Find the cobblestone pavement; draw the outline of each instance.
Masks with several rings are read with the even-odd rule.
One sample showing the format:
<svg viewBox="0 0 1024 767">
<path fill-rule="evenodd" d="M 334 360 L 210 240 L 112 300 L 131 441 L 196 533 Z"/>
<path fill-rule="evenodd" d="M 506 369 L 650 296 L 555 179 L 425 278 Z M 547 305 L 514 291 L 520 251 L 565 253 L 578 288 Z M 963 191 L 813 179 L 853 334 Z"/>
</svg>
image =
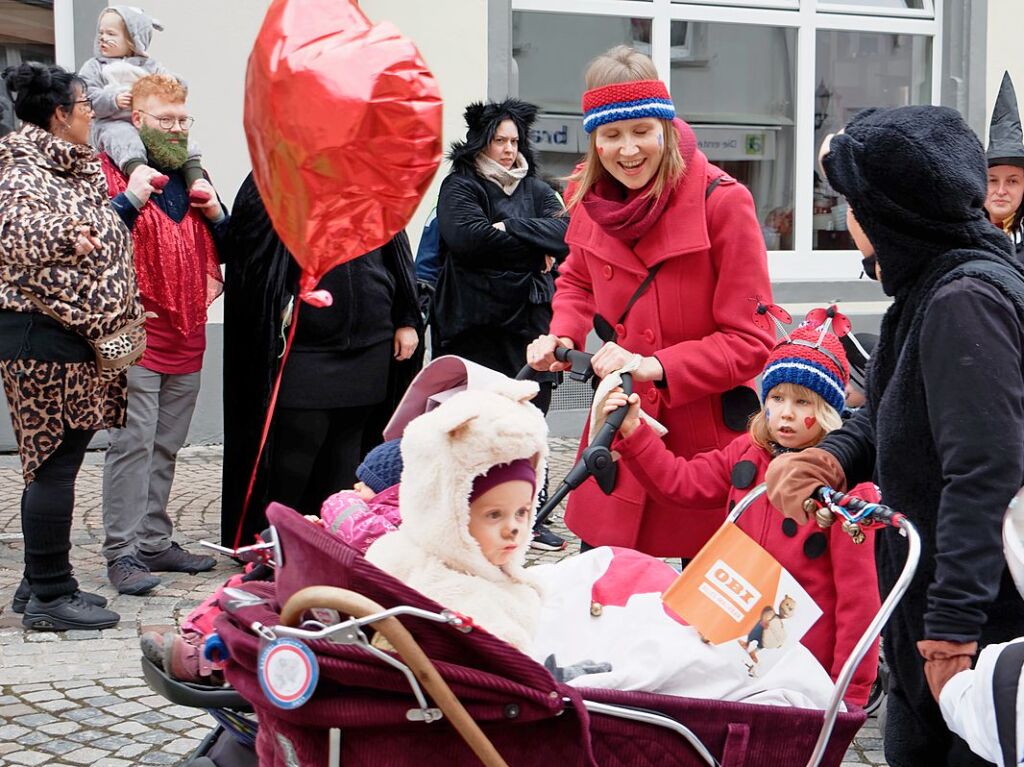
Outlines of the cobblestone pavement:
<svg viewBox="0 0 1024 767">
<path fill-rule="evenodd" d="M 107 582 L 101 556 L 102 527 L 100 497 L 103 453 L 90 453 L 78 480 L 72 559 L 82 589 L 103 594 L 123 619 L 117 628 L 104 631 L 74 631 L 61 634 L 23 631 L 19 616 L 10 612 L 10 600 L 20 579 L 23 550 L 18 510 L 22 485 L 19 464 L 15 456 L 0 456 L 0 765 L 44 765 L 55 767 L 127 767 L 131 765 L 177 765 L 194 749 L 215 723 L 205 712 L 175 705 L 152 693 L 141 676 L 138 636 L 147 629 L 169 630 L 237 568 L 224 558 L 212 572 L 196 575 L 161 573 L 162 585 L 144 597 L 118 596 Z M 199 446 L 181 451 L 169 506 L 179 541 L 187 545 L 204 538 L 216 541 L 219 521 L 221 449 Z M 885 765 L 875 718 L 869 719 L 848 753 L 843 765 Z M 551 477 L 558 479 L 568 471 L 575 452 L 576 440 L 553 439 Z M 558 515 L 552 528 L 571 541 L 566 551 L 540 554 L 535 561 L 554 561 L 578 551 L 578 542 L 566 531 Z"/>
</svg>

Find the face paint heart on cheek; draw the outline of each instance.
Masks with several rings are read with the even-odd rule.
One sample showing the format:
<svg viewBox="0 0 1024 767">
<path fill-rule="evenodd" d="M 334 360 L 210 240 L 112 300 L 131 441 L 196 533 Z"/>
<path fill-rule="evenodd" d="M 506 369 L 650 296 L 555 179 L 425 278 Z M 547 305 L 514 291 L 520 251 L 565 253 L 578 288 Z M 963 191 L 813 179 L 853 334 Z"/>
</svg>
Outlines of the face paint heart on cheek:
<svg viewBox="0 0 1024 767">
<path fill-rule="evenodd" d="M 596 148 L 599 155 L 603 156 L 605 150 L 603 149 L 605 148 L 600 146 Z"/>
<path fill-rule="evenodd" d="M 771 419 L 771 414 L 769 409 L 765 409 L 765 419 L 768 421 L 772 420 Z"/>
<path fill-rule="evenodd" d="M 811 429 L 815 424 L 816 426 L 817 421 L 815 417 L 804 417 L 804 424 L 806 429 Z"/>
<path fill-rule="evenodd" d="M 663 136 L 659 135 L 657 139 L 657 142 L 660 149 L 663 145 Z"/>
</svg>

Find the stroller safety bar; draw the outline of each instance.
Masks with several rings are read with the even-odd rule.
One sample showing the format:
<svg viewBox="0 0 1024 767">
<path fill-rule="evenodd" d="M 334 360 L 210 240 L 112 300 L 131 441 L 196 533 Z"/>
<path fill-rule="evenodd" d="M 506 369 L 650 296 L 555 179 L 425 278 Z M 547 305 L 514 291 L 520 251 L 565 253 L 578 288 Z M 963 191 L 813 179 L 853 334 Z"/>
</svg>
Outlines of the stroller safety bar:
<svg viewBox="0 0 1024 767">
<path fill-rule="evenodd" d="M 373 619 L 377 629 L 405 662 L 404 666 L 389 655 L 371 646 L 358 625 L 352 625 L 348 630 L 356 633 L 342 636 L 356 636 L 353 640 L 377 657 L 402 671 L 411 682 L 419 681 L 413 688 L 421 707 L 419 712 L 410 712 L 410 718 L 431 722 L 440 718 L 440 712 L 451 721 L 457 731 L 485 767 L 509 767 L 493 745 L 462 705 L 413 637 L 396 617 L 395 613 L 383 616 L 387 611 L 379 604 L 357 593 L 344 589 L 322 586 L 314 586 L 302 589 L 293 595 L 281 609 L 281 625 L 273 631 L 281 633 L 297 624 L 306 611 L 316 608 L 333 609 L 357 619 Z M 453 615 L 439 615 L 412 608 L 394 608 L 434 620 L 455 624 L 457 617 Z M 419 684 L 427 690 L 440 709 L 437 714 L 426 706 Z M 329 630 L 321 627 L 320 632 Z"/>
<path fill-rule="evenodd" d="M 269 540 L 259 543 L 240 547 L 236 549 L 225 547 L 207 540 L 199 540 L 200 545 L 213 550 L 230 556 L 243 562 L 254 562 L 271 564 L 277 568 L 281 567 L 283 563 L 282 552 L 277 532 L 274 526 L 270 526 L 262 535 L 268 536 Z"/>
<path fill-rule="evenodd" d="M 860 500 L 823 485 L 815 493 L 814 497 L 805 502 L 805 511 L 810 513 L 814 507 L 820 506 L 815 516 L 818 526 L 827 527 L 841 518 L 844 530 L 857 544 L 864 540 L 862 526 L 882 525 L 896 528 L 900 534 L 908 539 L 908 555 L 899 578 L 842 667 L 824 714 L 824 720 L 816 743 L 806 767 L 818 767 L 825 754 L 839 711 L 842 700 L 857 668 L 908 588 L 917 568 L 921 551 L 921 544 L 918 532 L 905 516 L 885 506 Z M 728 516 L 726 521 L 734 523 L 753 502 L 766 492 L 766 483 L 761 483 L 742 499 Z"/>
<path fill-rule="evenodd" d="M 719 763 L 708 750 L 694 732 L 677 721 L 667 716 L 655 712 L 607 704 L 584 699 L 583 703 L 588 712 L 654 725 L 676 732 L 686 740 L 709 767 L 719 767 Z M 564 700 L 568 703 L 572 702 L 568 699 Z"/>
</svg>

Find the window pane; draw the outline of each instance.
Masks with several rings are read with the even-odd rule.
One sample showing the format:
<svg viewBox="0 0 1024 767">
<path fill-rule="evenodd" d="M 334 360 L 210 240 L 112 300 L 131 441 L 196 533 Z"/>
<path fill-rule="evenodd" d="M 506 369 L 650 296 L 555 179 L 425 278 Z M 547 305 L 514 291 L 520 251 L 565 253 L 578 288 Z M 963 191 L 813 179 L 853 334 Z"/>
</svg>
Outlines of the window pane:
<svg viewBox="0 0 1024 767">
<path fill-rule="evenodd" d="M 794 192 L 794 147 L 796 48 L 795 29 L 745 25 L 679 21 L 671 22 L 671 91 L 678 115 L 693 126 L 700 147 L 712 162 L 746 185 L 752 193 L 769 251 L 793 249 L 792 231 Z M 757 62 L 747 67 L 742 62 Z"/>
<path fill-rule="evenodd" d="M 24 2 L 20 0 L 3 0 L 0 4 L 0 70 L 10 66 L 16 66 L 25 61 L 34 61 L 50 64 L 55 62 L 53 10 L 51 2 Z M 13 106 L 4 88 L 0 88 L 0 136 L 14 129 L 15 125 Z"/>
<path fill-rule="evenodd" d="M 568 176 L 586 149 L 588 135 L 583 131 L 580 101 L 584 88 L 584 73 L 591 60 L 615 45 L 629 45 L 650 55 L 651 41 L 651 20 L 608 16 L 522 12 L 513 12 L 513 57 L 518 71 L 519 97 L 538 106 L 541 111 L 531 138 L 543 176 L 550 179 Z"/>
<path fill-rule="evenodd" d="M 925 9 L 925 0 L 817 0 L 820 6 L 838 5 L 851 6 L 862 6 L 868 8 L 895 9 Z"/>
<path fill-rule="evenodd" d="M 815 140 L 813 150 L 816 155 L 824 136 L 839 130 L 860 110 L 870 107 L 893 107 L 931 103 L 931 38 L 920 36 L 842 31 L 818 31 L 816 42 L 816 51 Z M 814 247 L 820 249 L 852 249 L 854 245 L 846 230 L 846 206 L 820 173 L 815 162 L 813 228 Z"/>
</svg>

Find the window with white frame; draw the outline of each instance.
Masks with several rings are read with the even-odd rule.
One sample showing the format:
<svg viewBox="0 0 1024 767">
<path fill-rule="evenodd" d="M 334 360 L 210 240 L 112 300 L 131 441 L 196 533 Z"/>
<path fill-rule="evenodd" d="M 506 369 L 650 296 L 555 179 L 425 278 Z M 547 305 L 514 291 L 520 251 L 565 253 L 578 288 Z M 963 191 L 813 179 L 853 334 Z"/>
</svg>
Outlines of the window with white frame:
<svg viewBox="0 0 1024 767">
<path fill-rule="evenodd" d="M 870 107 L 896 107 L 931 103 L 931 41 L 929 37 L 888 33 L 830 30 L 819 30 L 816 37 L 815 141 L 810 150 L 816 158 L 817 148 L 828 134 L 838 131 L 860 111 Z M 849 250 L 855 247 L 847 231 L 845 202 L 829 187 L 826 179 L 815 168 L 812 228 L 814 248 L 820 250 Z"/>
<path fill-rule="evenodd" d="M 55 61 L 53 3 L 48 0 L 4 0 L 0 5 L 0 71 L 9 66 L 16 66 L 26 61 L 34 61 L 51 65 Z M 12 104 L 4 88 L 0 87 L 0 136 L 13 130 L 16 122 Z"/>
<path fill-rule="evenodd" d="M 576 164 L 583 149 L 579 102 L 583 72 L 590 59 L 615 44 L 626 43 L 650 54 L 670 90 L 679 115 L 692 124 L 708 157 L 751 188 L 769 250 L 773 252 L 773 276 L 785 278 L 813 261 L 818 263 L 800 277 L 838 277 L 841 259 L 807 259 L 811 251 L 851 248 L 840 221 L 843 206 L 814 170 L 819 142 L 862 107 L 938 103 L 942 3 L 921 0 L 512 0 L 514 60 L 518 71 L 518 96 L 541 106 L 538 137 L 544 169 L 562 176 Z"/>
</svg>

